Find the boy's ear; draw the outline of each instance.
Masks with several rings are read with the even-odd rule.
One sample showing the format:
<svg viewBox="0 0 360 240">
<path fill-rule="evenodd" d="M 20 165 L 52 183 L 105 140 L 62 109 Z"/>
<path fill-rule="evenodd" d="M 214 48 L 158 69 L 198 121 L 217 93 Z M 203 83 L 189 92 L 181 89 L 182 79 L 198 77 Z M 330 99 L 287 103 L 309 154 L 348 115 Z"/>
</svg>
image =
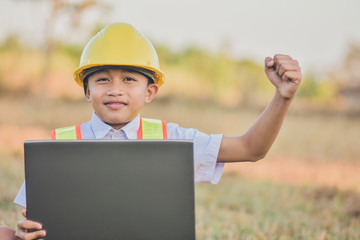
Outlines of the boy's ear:
<svg viewBox="0 0 360 240">
<path fill-rule="evenodd" d="M 150 84 L 147 88 L 147 92 L 145 98 L 145 103 L 147 103 L 151 102 L 154 97 L 155 97 L 157 93 L 159 88 L 158 84 L 152 83 L 154 84 Z"/>
<path fill-rule="evenodd" d="M 90 102 L 90 91 L 88 85 L 86 88 L 85 94 L 86 100 Z"/>
</svg>

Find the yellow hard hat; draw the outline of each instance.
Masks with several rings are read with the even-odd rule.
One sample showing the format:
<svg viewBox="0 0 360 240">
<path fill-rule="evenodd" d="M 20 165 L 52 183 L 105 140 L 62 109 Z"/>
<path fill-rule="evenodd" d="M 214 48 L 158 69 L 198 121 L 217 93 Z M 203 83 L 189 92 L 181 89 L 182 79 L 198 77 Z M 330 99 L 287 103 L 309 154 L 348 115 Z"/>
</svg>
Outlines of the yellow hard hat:
<svg viewBox="0 0 360 240">
<path fill-rule="evenodd" d="M 124 23 L 114 23 L 104 28 L 99 32 L 88 42 L 83 51 L 81 58 L 79 67 L 74 71 L 74 80 L 81 86 L 83 86 L 83 71 L 90 68 L 94 67 L 111 65 L 114 66 L 125 66 L 141 68 L 152 71 L 154 74 L 154 80 L 160 87 L 164 82 L 165 78 L 163 73 L 161 72 L 158 57 L 155 49 L 151 42 L 142 34 L 135 29 L 132 25 Z"/>
</svg>

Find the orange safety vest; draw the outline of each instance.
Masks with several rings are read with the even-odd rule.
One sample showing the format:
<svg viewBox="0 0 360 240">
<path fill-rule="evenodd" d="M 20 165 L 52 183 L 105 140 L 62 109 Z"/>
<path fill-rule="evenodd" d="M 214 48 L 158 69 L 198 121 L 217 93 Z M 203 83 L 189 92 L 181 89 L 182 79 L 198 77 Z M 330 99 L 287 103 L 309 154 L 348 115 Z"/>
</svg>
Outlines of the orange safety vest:
<svg viewBox="0 0 360 240">
<path fill-rule="evenodd" d="M 138 139 L 151 140 L 167 140 L 167 129 L 166 122 L 161 120 L 144 118 L 140 118 L 140 124 L 138 132 Z M 51 131 L 51 140 L 82 140 L 81 132 L 80 128 L 81 124 L 78 125 L 56 129 Z"/>
</svg>

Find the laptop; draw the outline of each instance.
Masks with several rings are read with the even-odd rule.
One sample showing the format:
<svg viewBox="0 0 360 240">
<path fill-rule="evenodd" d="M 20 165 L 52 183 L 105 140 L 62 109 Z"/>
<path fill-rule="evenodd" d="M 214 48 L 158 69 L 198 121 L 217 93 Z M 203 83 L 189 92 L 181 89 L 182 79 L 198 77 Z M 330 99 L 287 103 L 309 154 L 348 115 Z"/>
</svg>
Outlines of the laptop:
<svg viewBox="0 0 360 240">
<path fill-rule="evenodd" d="M 68 239 L 91 240 L 107 239 L 142 240 L 180 239 L 195 240 L 194 172 L 193 167 L 193 143 L 189 141 L 112 141 L 101 140 L 59 141 L 28 141 L 24 142 L 25 156 L 25 168 L 27 211 L 28 218 L 42 223 L 47 232 L 46 240 L 61 240 Z"/>
</svg>

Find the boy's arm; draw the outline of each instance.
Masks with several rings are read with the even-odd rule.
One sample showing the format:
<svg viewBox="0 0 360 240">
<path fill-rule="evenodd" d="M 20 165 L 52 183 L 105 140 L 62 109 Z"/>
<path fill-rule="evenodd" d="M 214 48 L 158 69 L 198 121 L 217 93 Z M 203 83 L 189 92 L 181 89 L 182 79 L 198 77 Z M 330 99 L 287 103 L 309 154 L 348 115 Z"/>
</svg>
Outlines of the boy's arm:
<svg viewBox="0 0 360 240">
<path fill-rule="evenodd" d="M 268 56 L 265 60 L 265 71 L 268 78 L 276 88 L 276 92 L 271 102 L 253 125 L 244 135 L 236 137 L 230 137 L 224 136 L 220 148 L 218 158 L 218 162 L 231 162 L 252 161 L 256 161 L 263 158 L 266 155 L 274 141 L 280 129 L 287 111 L 301 81 L 302 76 L 300 67 L 298 62 L 289 56 L 283 55 L 275 55 L 273 59 Z"/>
<path fill-rule="evenodd" d="M 4 226 L 0 226 L 0 239 L 3 240 L 16 240 L 15 234 L 15 230 L 12 229 L 8 227 Z"/>
</svg>

